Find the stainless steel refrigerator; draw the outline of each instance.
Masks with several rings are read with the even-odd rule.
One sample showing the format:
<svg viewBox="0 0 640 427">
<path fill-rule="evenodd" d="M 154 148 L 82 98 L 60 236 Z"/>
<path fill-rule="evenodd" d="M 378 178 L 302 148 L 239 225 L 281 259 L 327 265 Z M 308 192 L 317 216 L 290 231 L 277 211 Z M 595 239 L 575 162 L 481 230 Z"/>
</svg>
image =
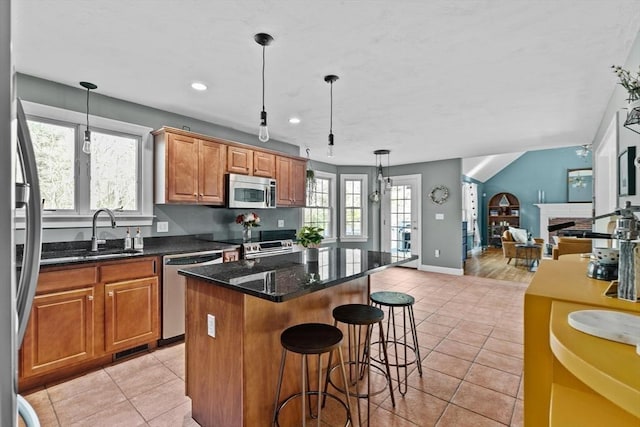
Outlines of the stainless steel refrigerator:
<svg viewBox="0 0 640 427">
<path fill-rule="evenodd" d="M 41 248 L 41 210 L 40 193 L 35 158 L 25 117 L 20 104 L 15 95 L 15 73 L 13 69 L 11 46 L 11 1 L 0 1 L 0 142 L 2 149 L 0 159 L 0 426 L 13 426 L 17 424 L 18 412 L 28 426 L 39 426 L 38 418 L 29 405 L 17 394 L 17 354 L 25 332 L 37 283 Z M 15 227 L 15 214 L 19 210 L 24 212 L 26 223 L 23 260 L 18 272 L 16 266 L 14 231 Z"/>
</svg>

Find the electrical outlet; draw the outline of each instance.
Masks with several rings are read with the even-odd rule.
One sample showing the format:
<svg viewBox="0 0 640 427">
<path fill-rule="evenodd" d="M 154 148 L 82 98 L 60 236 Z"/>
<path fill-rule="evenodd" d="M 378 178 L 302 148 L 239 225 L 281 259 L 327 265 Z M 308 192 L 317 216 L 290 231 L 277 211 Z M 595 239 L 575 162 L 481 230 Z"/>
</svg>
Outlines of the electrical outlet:
<svg viewBox="0 0 640 427">
<path fill-rule="evenodd" d="M 210 337 L 215 338 L 215 316 L 211 314 L 207 314 L 207 332 Z"/>
<path fill-rule="evenodd" d="M 284 227 L 284 220 L 280 219 L 279 219 L 277 223 L 278 227 L 280 228 Z"/>
<path fill-rule="evenodd" d="M 168 232 L 168 222 L 164 221 L 161 221 L 157 222 L 157 232 Z"/>
<path fill-rule="evenodd" d="M 440 251 L 439 249 L 435 249 L 435 256 L 437 259 L 440 255 Z"/>
<path fill-rule="evenodd" d="M 435 215 L 435 219 L 438 220 L 444 220 L 444 214 L 442 213 L 436 213 Z"/>
</svg>

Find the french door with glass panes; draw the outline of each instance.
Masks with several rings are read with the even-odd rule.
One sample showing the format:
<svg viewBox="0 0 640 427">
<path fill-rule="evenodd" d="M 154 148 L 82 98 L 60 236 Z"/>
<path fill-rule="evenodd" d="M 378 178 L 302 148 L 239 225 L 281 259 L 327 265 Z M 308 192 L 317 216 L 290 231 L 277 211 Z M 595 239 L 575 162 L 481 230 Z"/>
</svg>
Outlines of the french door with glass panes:
<svg viewBox="0 0 640 427">
<path fill-rule="evenodd" d="M 391 178 L 392 183 L 390 188 L 382 188 L 381 209 L 381 240 L 382 250 L 390 252 L 396 259 L 404 259 L 416 254 L 419 259 L 402 264 L 402 266 L 415 268 L 419 266 L 421 251 L 421 230 L 420 215 L 421 209 L 420 205 L 421 179 L 420 175 L 395 176 Z"/>
</svg>

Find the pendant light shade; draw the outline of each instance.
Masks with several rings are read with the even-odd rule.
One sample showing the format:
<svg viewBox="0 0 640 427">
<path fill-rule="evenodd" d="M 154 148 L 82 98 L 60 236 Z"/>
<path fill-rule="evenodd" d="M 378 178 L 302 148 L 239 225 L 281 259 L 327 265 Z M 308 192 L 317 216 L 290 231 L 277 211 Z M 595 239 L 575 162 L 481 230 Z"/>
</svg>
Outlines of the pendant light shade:
<svg viewBox="0 0 640 427">
<path fill-rule="evenodd" d="M 265 50 L 266 46 L 270 45 L 274 39 L 271 35 L 264 33 L 259 33 L 254 36 L 254 40 L 260 45 L 262 46 L 263 53 L 262 58 L 262 110 L 260 114 L 260 123 L 259 128 L 258 139 L 262 142 L 267 142 L 269 139 L 269 133 L 267 125 L 267 113 L 265 109 Z"/>
<path fill-rule="evenodd" d="M 375 166 L 376 164 L 376 188 L 374 192 L 369 195 L 370 202 L 377 203 L 380 201 L 381 195 L 380 190 L 387 190 L 391 189 L 392 183 L 390 176 L 385 177 L 383 167 L 382 156 L 387 156 L 387 175 L 389 172 L 389 158 L 390 150 L 386 149 L 381 149 L 373 151 L 376 157 Z"/>
<path fill-rule="evenodd" d="M 336 75 L 327 75 L 324 77 L 324 81 L 330 84 L 330 129 L 328 139 L 327 157 L 333 157 L 334 153 L 334 135 L 332 129 L 332 119 L 333 97 L 333 83 L 340 78 Z"/>
<path fill-rule="evenodd" d="M 86 129 L 84 135 L 84 140 L 82 150 L 84 153 L 89 154 L 91 153 L 91 132 L 89 126 L 89 96 L 90 90 L 97 89 L 97 85 L 89 82 L 80 82 L 79 84 L 87 90 L 86 97 Z"/>
</svg>

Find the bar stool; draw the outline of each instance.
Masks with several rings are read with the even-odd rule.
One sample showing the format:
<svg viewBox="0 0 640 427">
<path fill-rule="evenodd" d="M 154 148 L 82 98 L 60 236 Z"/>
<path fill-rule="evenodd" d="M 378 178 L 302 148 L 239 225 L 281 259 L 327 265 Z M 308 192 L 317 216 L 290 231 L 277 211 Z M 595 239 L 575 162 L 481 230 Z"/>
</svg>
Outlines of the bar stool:
<svg viewBox="0 0 640 427">
<path fill-rule="evenodd" d="M 306 397 L 308 397 L 309 413 L 312 418 L 317 418 L 317 426 L 321 426 L 321 410 L 320 397 L 330 397 L 340 403 L 346 411 L 347 417 L 345 426 L 352 425 L 350 401 L 346 394 L 346 404 L 338 397 L 321 390 L 322 378 L 321 355 L 328 352 L 330 359 L 334 349 L 338 351 L 343 381 L 347 385 L 347 379 L 341 347 L 343 336 L 342 332 L 335 326 L 317 323 L 305 323 L 289 327 L 281 333 L 281 343 L 283 347 L 273 417 L 273 426 L 280 426 L 278 419 L 280 411 L 290 402 L 297 397 L 301 398 L 302 425 L 306 426 Z M 302 391 L 289 396 L 280 405 L 279 402 L 285 365 L 286 357 L 288 351 L 302 355 L 301 375 Z M 308 355 L 318 355 L 318 391 L 307 390 L 307 382 L 309 378 L 308 365 Z M 317 416 L 313 415 L 311 408 L 311 395 L 318 395 Z"/>
<path fill-rule="evenodd" d="M 338 390 L 357 398 L 358 419 L 361 426 L 362 422 L 360 399 L 367 398 L 367 427 L 370 421 L 370 397 L 381 393 L 385 390 L 386 386 L 380 390 L 371 392 L 371 359 L 370 350 L 372 330 L 372 326 L 377 323 L 379 327 L 380 341 L 385 342 L 384 332 L 382 322 L 384 318 L 384 312 L 379 308 L 364 304 L 344 304 L 333 309 L 334 327 L 340 322 L 347 325 L 348 355 L 346 363 L 349 367 L 349 375 L 350 383 L 345 385 L 344 390 L 334 384 L 331 379 L 331 372 L 340 365 L 337 365 L 331 368 L 331 356 L 328 361 L 325 391 L 329 383 Z M 396 407 L 387 354 L 386 345 L 383 345 L 385 371 L 380 367 L 373 364 L 373 368 L 379 370 L 385 378 L 390 391 L 393 407 Z M 360 380 L 364 379 L 365 371 L 367 376 L 367 391 L 361 393 L 359 389 Z M 355 385 L 355 392 L 348 391 L 349 385 Z M 364 343 L 362 343 L 363 327 L 365 327 L 364 336 Z"/>
<path fill-rule="evenodd" d="M 420 376 L 422 376 L 422 369 L 415 320 L 413 310 L 414 298 L 406 293 L 386 291 L 381 291 L 370 294 L 370 299 L 374 306 L 380 308 L 384 306 L 388 307 L 389 311 L 387 322 L 387 338 L 386 345 L 392 344 L 394 360 L 389 362 L 389 366 L 395 366 L 398 380 L 398 390 L 403 397 L 406 393 L 407 389 L 408 368 L 411 364 L 416 363 Z M 397 335 L 395 319 L 395 308 L 402 308 L 403 312 L 402 336 L 398 337 Z M 412 343 L 407 342 L 407 333 L 406 322 L 408 316 L 410 327 L 410 331 L 412 338 Z M 399 360 L 398 347 L 403 348 L 403 362 Z M 400 373 L 401 368 L 404 370 L 404 388 L 401 380 Z M 408 359 L 408 353 L 409 349 L 413 354 L 413 360 Z M 374 343 L 384 347 L 386 343 L 378 341 Z M 393 339 L 390 339 L 389 330 L 392 326 Z M 373 358 L 379 363 L 381 360 Z"/>
</svg>

